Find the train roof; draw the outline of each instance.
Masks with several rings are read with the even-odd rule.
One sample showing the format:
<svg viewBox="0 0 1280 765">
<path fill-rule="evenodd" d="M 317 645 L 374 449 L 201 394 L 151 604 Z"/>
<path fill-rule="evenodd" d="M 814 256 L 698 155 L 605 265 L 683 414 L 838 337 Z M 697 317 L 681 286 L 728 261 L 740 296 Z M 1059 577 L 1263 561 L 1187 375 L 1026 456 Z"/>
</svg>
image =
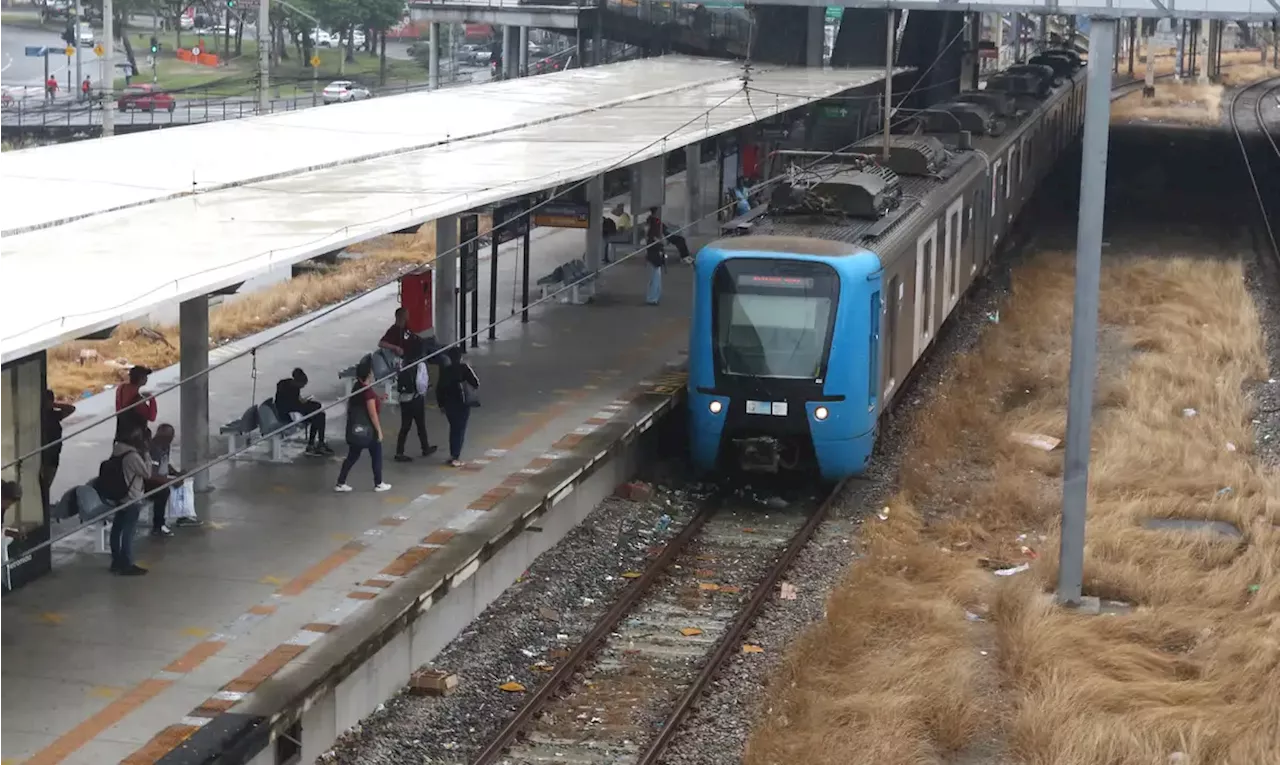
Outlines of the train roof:
<svg viewBox="0 0 1280 765">
<path fill-rule="evenodd" d="M 806 168 L 808 174 L 831 180 L 837 176 L 870 174 L 873 178 L 857 181 L 864 192 L 884 192 L 900 201 L 890 209 L 877 210 L 878 215 L 855 216 L 792 209 L 783 213 L 777 212 L 772 202 L 768 211 L 750 222 L 749 239 L 831 240 L 884 253 L 894 249 L 889 240 L 912 219 L 922 214 L 933 214 L 953 201 L 964 185 L 985 172 L 992 157 L 1001 156 L 1052 108 L 1083 82 L 1084 70 L 1068 72 L 1058 85 L 1046 88 L 1041 97 L 1026 94 L 1010 97 L 995 94 L 994 103 L 1005 97 L 1015 111 L 1000 118 L 1001 128 L 996 135 L 940 131 L 928 131 L 913 136 L 893 134 L 894 151 L 917 143 L 917 153 L 928 160 L 927 173 L 898 174 L 882 166 L 874 146 L 883 144 L 882 132 L 860 141 L 853 151 L 865 153 L 872 167 L 850 166 L 849 152 L 832 157 L 832 161 Z M 990 116 L 984 105 L 978 112 Z M 930 152 L 938 156 L 929 160 Z M 804 178 L 805 171 L 795 177 Z"/>
<path fill-rule="evenodd" d="M 707 248 L 728 252 L 754 251 L 779 252 L 828 257 L 842 257 L 860 254 L 864 249 L 835 238 L 820 238 L 812 236 L 777 235 L 754 235 L 722 238 L 707 245 Z"/>
</svg>

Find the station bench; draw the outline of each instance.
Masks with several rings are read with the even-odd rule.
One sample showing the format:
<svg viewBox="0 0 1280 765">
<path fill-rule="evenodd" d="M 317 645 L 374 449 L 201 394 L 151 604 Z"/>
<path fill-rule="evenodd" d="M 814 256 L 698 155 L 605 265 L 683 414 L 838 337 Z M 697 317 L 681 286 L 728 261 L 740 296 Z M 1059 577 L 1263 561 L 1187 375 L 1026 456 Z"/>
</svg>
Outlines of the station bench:
<svg viewBox="0 0 1280 765">
<path fill-rule="evenodd" d="M 294 440 L 307 429 L 299 413 L 291 413 L 289 422 L 283 421 L 276 412 L 273 399 L 268 399 L 261 404 L 247 408 L 240 418 L 224 425 L 220 429 L 220 433 L 228 437 L 228 451 L 232 453 L 237 452 L 243 446 L 247 446 L 253 443 L 253 435 L 255 431 L 261 434 L 274 434 L 267 437 L 271 461 L 279 461 L 283 459 L 283 445 L 286 440 Z"/>
<path fill-rule="evenodd" d="M 731 219 L 721 224 L 720 228 L 722 236 L 742 236 L 748 234 L 753 226 L 753 221 L 763 215 L 768 209 L 768 203 L 763 203 L 753 207 L 746 213 Z"/>
<path fill-rule="evenodd" d="M 594 274 L 588 270 L 583 260 L 578 258 L 556 267 L 552 272 L 536 281 L 540 291 L 541 299 L 545 299 L 551 294 L 568 285 L 569 289 L 569 302 L 576 305 L 581 305 L 588 299 L 594 294 Z"/>
</svg>

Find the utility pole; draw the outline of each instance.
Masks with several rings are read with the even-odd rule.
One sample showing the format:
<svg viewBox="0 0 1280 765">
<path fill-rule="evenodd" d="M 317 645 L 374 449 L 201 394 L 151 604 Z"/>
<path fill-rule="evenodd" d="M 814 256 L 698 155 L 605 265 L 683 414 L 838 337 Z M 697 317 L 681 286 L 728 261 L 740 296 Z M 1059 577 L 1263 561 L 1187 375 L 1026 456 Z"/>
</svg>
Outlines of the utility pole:
<svg viewBox="0 0 1280 765">
<path fill-rule="evenodd" d="M 271 35 L 269 29 L 270 25 L 269 14 L 269 0 L 258 0 L 259 8 L 256 33 L 258 48 L 259 67 L 258 100 L 259 114 L 267 114 L 269 107 L 269 78 Z"/>
<path fill-rule="evenodd" d="M 75 68 L 75 81 L 77 89 L 70 92 L 79 93 L 78 85 L 83 81 L 80 38 L 81 28 L 83 22 L 83 11 L 81 0 L 76 0 L 75 7 L 75 23 L 74 27 L 75 39 L 73 43 L 70 43 L 74 46 Z M 79 100 L 80 96 L 75 96 Z"/>
<path fill-rule="evenodd" d="M 890 158 L 891 150 L 892 81 L 895 47 L 895 18 L 893 9 L 886 9 L 886 38 L 884 113 L 883 117 L 884 133 L 883 160 L 887 164 Z"/>
<path fill-rule="evenodd" d="M 114 135 L 114 101 L 113 94 L 114 68 L 114 17 L 113 0 L 103 0 L 103 31 L 104 39 L 103 50 L 106 74 L 102 86 L 102 101 L 103 137 L 108 137 Z"/>
<path fill-rule="evenodd" d="M 1088 498 L 1088 479 L 1092 410 L 1097 362 L 1097 342 L 1101 260 L 1109 131 L 1111 71 L 1118 28 L 1116 18 L 1091 17 L 1090 22 L 1086 101 L 1082 147 L 1082 159 L 1078 225 L 1067 426 L 1065 452 L 1059 570 L 1056 596 L 1059 603 L 1074 606 L 1080 603 L 1082 596 L 1085 527 Z"/>
</svg>

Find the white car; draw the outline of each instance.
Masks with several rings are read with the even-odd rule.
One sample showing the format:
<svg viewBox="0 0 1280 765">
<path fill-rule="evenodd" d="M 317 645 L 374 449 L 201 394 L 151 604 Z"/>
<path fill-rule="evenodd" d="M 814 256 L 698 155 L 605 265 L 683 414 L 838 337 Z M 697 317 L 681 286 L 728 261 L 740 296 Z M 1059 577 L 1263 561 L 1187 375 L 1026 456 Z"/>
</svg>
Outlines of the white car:
<svg viewBox="0 0 1280 765">
<path fill-rule="evenodd" d="M 372 97 L 371 91 L 364 87 L 350 81 L 335 81 L 327 85 L 322 92 L 323 103 L 327 104 L 348 102 L 368 99 Z"/>
<path fill-rule="evenodd" d="M 313 45 L 317 47 L 333 47 L 336 38 L 328 32 L 320 29 L 313 29 L 310 36 Z"/>
<path fill-rule="evenodd" d="M 353 45 L 358 48 L 363 46 L 367 40 L 365 34 L 361 29 L 356 29 L 352 31 Z"/>
<path fill-rule="evenodd" d="M 93 47 L 95 43 L 95 37 L 93 29 L 87 24 L 80 24 L 78 31 L 78 41 L 80 46 L 85 47 Z"/>
</svg>

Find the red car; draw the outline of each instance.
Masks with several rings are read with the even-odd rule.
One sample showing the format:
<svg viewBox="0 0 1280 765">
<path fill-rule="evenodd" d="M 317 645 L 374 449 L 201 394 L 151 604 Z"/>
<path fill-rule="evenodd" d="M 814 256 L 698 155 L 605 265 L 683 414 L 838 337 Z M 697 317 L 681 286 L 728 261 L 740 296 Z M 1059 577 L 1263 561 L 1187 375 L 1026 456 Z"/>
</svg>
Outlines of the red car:
<svg viewBox="0 0 1280 765">
<path fill-rule="evenodd" d="M 154 84 L 137 84 L 128 87 L 117 101 L 117 108 L 122 111 L 135 110 L 152 111 L 165 110 L 173 112 L 176 106 L 175 100 L 171 94 L 159 89 Z"/>
</svg>

